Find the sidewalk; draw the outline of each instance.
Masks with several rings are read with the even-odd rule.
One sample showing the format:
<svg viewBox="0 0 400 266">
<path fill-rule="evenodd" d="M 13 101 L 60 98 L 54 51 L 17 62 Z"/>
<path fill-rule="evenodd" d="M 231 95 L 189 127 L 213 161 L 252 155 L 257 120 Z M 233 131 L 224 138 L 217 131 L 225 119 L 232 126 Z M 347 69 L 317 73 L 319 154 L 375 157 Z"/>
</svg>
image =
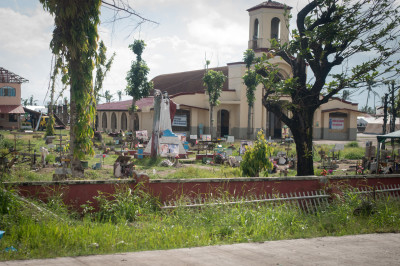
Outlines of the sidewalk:
<svg viewBox="0 0 400 266">
<path fill-rule="evenodd" d="M 263 242 L 259 243 L 248 243 L 229 245 L 154 251 L 137 252 L 118 254 L 60 258 L 40 260 L 12 261 L 0 262 L 0 266 L 9 265 L 27 265 L 32 266 L 61 265 L 65 266 L 86 265 L 110 265 L 114 266 L 123 265 L 196 265 L 310 265 L 400 265 L 400 234 L 373 234 L 352 236 L 289 240 Z"/>
</svg>

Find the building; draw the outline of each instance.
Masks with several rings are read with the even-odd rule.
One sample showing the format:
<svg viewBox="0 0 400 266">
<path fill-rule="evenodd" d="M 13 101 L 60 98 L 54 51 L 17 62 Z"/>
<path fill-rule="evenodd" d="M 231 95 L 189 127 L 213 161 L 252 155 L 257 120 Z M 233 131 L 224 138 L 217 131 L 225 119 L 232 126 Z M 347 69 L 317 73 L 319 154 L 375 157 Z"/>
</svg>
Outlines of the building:
<svg viewBox="0 0 400 266">
<path fill-rule="evenodd" d="M 28 80 L 13 73 L 1 67 L 0 68 L 0 129 L 19 129 L 21 125 L 20 115 L 25 113 L 23 108 L 21 104 L 21 84 L 29 81 Z"/>
<path fill-rule="evenodd" d="M 172 101 L 179 105 L 173 124 L 173 132 L 184 132 L 188 135 L 199 135 L 209 132 L 209 106 L 208 97 L 205 92 L 202 79 L 206 70 L 199 70 L 168 74 L 158 76 L 153 79 L 155 89 L 168 92 Z M 220 99 L 220 105 L 214 108 L 214 124 L 217 137 L 231 135 L 242 140 L 247 137 L 248 109 L 245 86 L 242 78 L 246 70 L 245 62 L 232 62 L 223 67 L 212 68 L 217 71 L 221 71 L 227 76 Z M 248 48 L 254 50 L 257 57 L 270 50 L 270 39 L 275 39 L 280 42 L 287 42 L 289 38 L 289 32 L 286 24 L 288 12 L 291 8 L 274 1 L 267 1 L 247 10 L 249 14 L 249 35 Z M 356 140 L 358 105 L 334 97 L 327 103 L 318 108 L 314 116 L 314 139 L 351 140 Z M 253 122 L 254 134 L 261 129 L 269 136 L 273 138 L 281 138 L 284 125 L 276 116 L 262 105 L 263 88 L 260 84 L 255 93 L 256 101 L 254 105 Z M 99 127 L 111 130 L 118 130 L 118 113 L 126 113 L 131 101 L 127 101 L 124 108 L 123 102 L 99 105 L 98 110 L 100 114 L 108 119 L 101 122 Z M 141 109 L 140 107 L 138 128 L 151 131 L 152 122 L 151 106 Z M 291 76 L 291 67 L 279 57 L 270 58 L 271 63 L 278 65 L 281 78 L 287 78 Z M 120 107 L 108 110 L 108 106 L 118 106 Z M 128 124 L 128 129 L 133 129 L 133 127 Z M 147 103 L 151 103 L 150 97 Z M 144 114 L 149 111 L 149 115 Z M 112 121 L 117 121 L 115 125 Z"/>
</svg>

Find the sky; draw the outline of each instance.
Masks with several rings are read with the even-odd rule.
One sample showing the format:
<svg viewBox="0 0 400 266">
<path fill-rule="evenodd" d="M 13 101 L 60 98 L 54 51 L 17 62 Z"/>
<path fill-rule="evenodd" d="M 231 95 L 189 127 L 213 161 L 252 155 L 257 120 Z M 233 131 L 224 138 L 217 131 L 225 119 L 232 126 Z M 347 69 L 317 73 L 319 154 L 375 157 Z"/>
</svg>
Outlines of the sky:
<svg viewBox="0 0 400 266">
<path fill-rule="evenodd" d="M 106 44 L 108 57 L 115 51 L 116 56 L 110 72 L 104 81 L 103 91 L 110 90 L 117 101 L 117 90 L 122 90 L 125 95 L 126 84 L 125 77 L 135 56 L 128 46 L 133 43 L 134 39 L 143 39 L 147 45 L 143 57 L 150 69 L 150 80 L 158 75 L 200 69 L 204 68 L 205 58 L 211 61 L 211 67 L 224 66 L 228 63 L 242 61 L 243 53 L 247 48 L 249 35 L 249 16 L 246 10 L 262 2 L 258 0 L 198 0 L 194 1 L 184 0 L 129 0 L 132 8 L 142 16 L 159 23 L 145 23 L 137 27 L 136 21 L 132 19 L 126 19 L 111 24 L 112 13 L 102 6 L 101 13 L 101 23 L 98 30 L 101 39 Z M 0 66 L 29 80 L 29 82 L 22 84 L 22 98 L 29 98 L 32 94 L 38 105 L 45 105 L 49 100 L 48 93 L 52 55 L 49 46 L 52 36 L 54 25 L 53 17 L 45 11 L 38 0 L 2 0 L 0 4 Z M 280 2 L 293 7 L 292 11 L 294 24 L 295 15 L 309 0 L 280 0 Z M 352 102 L 358 102 L 360 107 L 366 104 L 366 93 L 352 95 Z M 57 84 L 56 93 L 61 91 L 61 84 Z M 387 92 L 387 88 L 382 88 L 379 93 Z M 373 106 L 373 99 L 370 99 L 370 105 Z M 63 95 L 69 96 L 69 91 Z M 130 99 L 127 95 L 123 99 Z"/>
</svg>

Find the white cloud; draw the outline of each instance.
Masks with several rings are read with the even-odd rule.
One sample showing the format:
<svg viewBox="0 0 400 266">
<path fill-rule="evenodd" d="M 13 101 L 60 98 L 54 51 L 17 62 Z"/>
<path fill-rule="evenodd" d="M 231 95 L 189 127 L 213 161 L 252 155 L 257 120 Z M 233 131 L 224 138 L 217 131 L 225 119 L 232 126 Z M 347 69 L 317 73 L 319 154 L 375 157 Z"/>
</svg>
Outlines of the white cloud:
<svg viewBox="0 0 400 266">
<path fill-rule="evenodd" d="M 37 8 L 29 15 L 19 13 L 9 8 L 0 8 L 0 24 L 2 28 L 2 40 L 0 43 L 0 49 L 8 53 L 14 54 L 17 56 L 33 57 L 39 53 L 48 50 L 50 39 L 51 41 L 51 31 L 49 31 L 53 24 L 53 18 L 47 13 L 42 10 L 44 9 Z"/>
</svg>

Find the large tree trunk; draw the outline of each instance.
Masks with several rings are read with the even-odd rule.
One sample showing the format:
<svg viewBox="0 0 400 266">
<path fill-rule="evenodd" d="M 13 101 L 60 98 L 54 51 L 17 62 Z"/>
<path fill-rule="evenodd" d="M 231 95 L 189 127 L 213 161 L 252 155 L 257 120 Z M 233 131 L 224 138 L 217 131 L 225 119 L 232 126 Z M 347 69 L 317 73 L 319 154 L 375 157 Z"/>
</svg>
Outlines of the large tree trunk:
<svg viewBox="0 0 400 266">
<path fill-rule="evenodd" d="M 73 96 L 72 87 L 71 89 L 70 98 L 71 96 L 70 105 L 70 141 L 69 146 L 71 161 L 71 166 L 72 176 L 75 177 L 83 177 L 84 175 L 84 170 L 81 163 L 80 159 L 78 157 L 74 156 L 74 151 L 76 144 L 75 145 L 76 137 L 76 132 L 75 134 L 76 128 L 76 121 L 77 117 L 75 100 Z"/>
<path fill-rule="evenodd" d="M 290 127 L 291 131 L 293 135 L 296 146 L 297 160 L 297 176 L 303 176 L 314 175 L 313 160 L 313 142 L 312 144 L 313 136 L 313 120 L 314 110 L 303 109 L 302 111 L 294 113 L 292 118 L 295 126 Z"/>
</svg>

